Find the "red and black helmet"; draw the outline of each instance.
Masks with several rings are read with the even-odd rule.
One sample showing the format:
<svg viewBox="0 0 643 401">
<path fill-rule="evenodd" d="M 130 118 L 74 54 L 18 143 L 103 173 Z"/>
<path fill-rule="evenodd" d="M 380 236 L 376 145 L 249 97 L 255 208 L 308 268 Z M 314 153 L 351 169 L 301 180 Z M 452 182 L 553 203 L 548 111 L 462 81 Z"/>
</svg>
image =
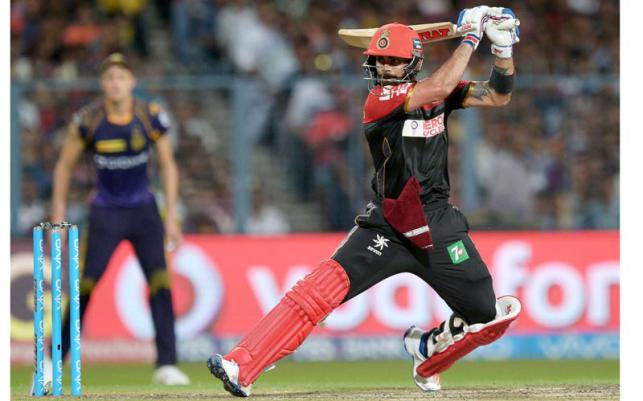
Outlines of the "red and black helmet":
<svg viewBox="0 0 643 401">
<path fill-rule="evenodd" d="M 388 56 L 409 59 L 409 64 L 405 67 L 406 75 L 403 81 L 409 81 L 414 79 L 416 74 L 421 70 L 423 58 L 423 48 L 421 40 L 418 34 L 410 26 L 395 22 L 384 25 L 377 29 L 371 40 L 367 49 L 363 54 L 367 56 L 367 62 L 363 65 L 367 68 L 376 66 L 374 58 L 378 56 Z M 373 73 L 374 71 L 368 71 Z"/>
</svg>

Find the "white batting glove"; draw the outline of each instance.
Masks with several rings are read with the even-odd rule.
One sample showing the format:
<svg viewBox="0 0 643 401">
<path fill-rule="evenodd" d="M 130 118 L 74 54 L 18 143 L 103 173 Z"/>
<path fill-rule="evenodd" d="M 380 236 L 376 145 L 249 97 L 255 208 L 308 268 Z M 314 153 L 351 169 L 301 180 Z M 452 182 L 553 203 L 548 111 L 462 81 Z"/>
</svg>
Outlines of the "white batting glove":
<svg viewBox="0 0 643 401">
<path fill-rule="evenodd" d="M 520 32 L 519 26 L 520 22 L 511 9 L 496 7 L 488 8 L 488 18 L 484 26 L 485 33 L 492 42 L 491 49 L 492 54 L 500 58 L 508 58 L 512 57 L 512 48 L 513 44 L 518 43 Z"/>
<path fill-rule="evenodd" d="M 479 43 L 483 36 L 484 28 L 485 21 L 486 23 L 488 6 L 480 6 L 469 9 L 464 9 L 460 11 L 457 23 L 458 26 L 458 30 L 467 31 L 463 38 L 462 42 L 472 46 L 474 50 L 477 49 Z"/>
</svg>

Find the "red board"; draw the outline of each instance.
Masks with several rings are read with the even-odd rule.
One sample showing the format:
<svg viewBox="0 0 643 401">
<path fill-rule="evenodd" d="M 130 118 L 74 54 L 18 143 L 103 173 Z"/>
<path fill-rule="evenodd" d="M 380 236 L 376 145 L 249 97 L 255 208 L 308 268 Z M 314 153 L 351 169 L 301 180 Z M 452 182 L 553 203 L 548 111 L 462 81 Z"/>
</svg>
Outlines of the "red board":
<svg viewBox="0 0 643 401">
<path fill-rule="evenodd" d="M 523 302 L 523 315 L 512 329 L 514 333 L 556 333 L 613 332 L 619 330 L 619 237 L 616 231 L 595 232 L 517 233 L 512 232 L 480 233 L 473 237 L 494 278 L 494 286 L 498 295 L 515 293 Z M 292 235 L 280 237 L 188 236 L 185 243 L 171 258 L 174 302 L 178 314 L 177 331 L 180 338 L 189 338 L 207 331 L 219 337 L 236 336 L 245 333 L 281 296 L 296 280 L 333 252 L 345 235 Z M 344 305 L 328 318 L 326 324 L 318 333 L 338 335 L 396 335 L 411 324 L 427 327 L 438 323 L 450 313 L 433 292 L 420 280 L 407 273 L 389 279 Z M 84 328 L 86 339 L 150 338 L 152 332 L 147 310 L 145 287 L 130 246 L 122 243 L 112 259 L 110 265 L 93 298 Z"/>
</svg>

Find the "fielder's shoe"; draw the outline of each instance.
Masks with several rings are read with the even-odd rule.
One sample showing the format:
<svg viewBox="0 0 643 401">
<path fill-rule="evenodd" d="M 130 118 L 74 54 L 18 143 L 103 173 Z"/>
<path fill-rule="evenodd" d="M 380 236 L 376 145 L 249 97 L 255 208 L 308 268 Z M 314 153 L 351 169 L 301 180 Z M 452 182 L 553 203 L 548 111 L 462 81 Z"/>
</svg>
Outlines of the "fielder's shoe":
<svg viewBox="0 0 643 401">
<path fill-rule="evenodd" d="M 156 384 L 166 385 L 170 386 L 177 385 L 187 385 L 191 383 L 187 375 L 184 373 L 174 365 L 164 365 L 157 368 L 153 376 L 153 382 Z"/>
<path fill-rule="evenodd" d="M 43 359 L 43 370 L 44 368 L 43 377 L 43 395 L 47 395 L 51 394 L 52 389 L 53 375 L 53 370 L 52 363 L 51 359 L 46 355 Z M 31 386 L 30 388 L 29 395 L 35 395 L 35 372 L 32 376 Z"/>
<path fill-rule="evenodd" d="M 217 354 L 208 359 L 207 366 L 212 374 L 223 382 L 224 389 L 233 395 L 240 397 L 248 397 L 251 392 L 251 385 L 247 386 L 243 386 L 238 383 L 239 367 L 234 361 L 225 360 L 221 355 Z"/>
<path fill-rule="evenodd" d="M 412 373 L 414 381 L 418 387 L 425 391 L 437 391 L 441 389 L 440 378 L 439 373 L 429 377 L 423 377 L 417 374 L 416 370 L 419 365 L 426 360 L 426 357 L 421 350 L 426 350 L 426 342 L 428 339 L 428 333 L 412 325 L 404 334 L 404 346 L 406 351 L 413 359 L 413 369 Z"/>
</svg>

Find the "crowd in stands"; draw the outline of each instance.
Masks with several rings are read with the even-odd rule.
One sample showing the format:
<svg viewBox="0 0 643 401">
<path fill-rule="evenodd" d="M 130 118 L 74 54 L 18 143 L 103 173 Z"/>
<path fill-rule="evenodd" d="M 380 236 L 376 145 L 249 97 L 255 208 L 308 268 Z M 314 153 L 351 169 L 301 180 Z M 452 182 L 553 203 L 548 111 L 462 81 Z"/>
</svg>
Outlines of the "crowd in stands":
<svg viewBox="0 0 643 401">
<path fill-rule="evenodd" d="M 353 216 L 369 196 L 370 156 L 364 152 L 359 118 L 367 84 L 361 81 L 362 52 L 343 44 L 336 34 L 338 27 L 371 27 L 394 21 L 410 24 L 457 19 L 458 10 L 479 4 L 471 0 L 357 1 L 285 0 L 175 0 L 171 1 L 67 0 L 54 1 L 14 0 L 11 4 L 11 77 L 16 83 L 47 79 L 71 82 L 81 77 L 96 77 L 99 62 L 112 51 L 123 51 L 139 76 L 170 80 L 180 74 L 214 74 L 246 78 L 253 117 L 246 130 L 254 145 L 270 150 L 288 169 L 292 187 L 302 201 L 317 202 L 331 231 L 350 228 Z M 503 109 L 483 110 L 479 114 L 482 139 L 476 151 L 475 167 L 480 204 L 473 210 L 465 210 L 475 228 L 550 229 L 616 228 L 619 223 L 619 1 L 591 0 L 493 1 L 486 4 L 510 6 L 521 20 L 521 40 L 515 49 L 518 83 L 511 105 Z M 181 93 L 170 92 L 162 94 L 174 121 L 176 152 L 181 171 L 181 198 L 184 209 L 184 229 L 190 232 L 233 232 L 229 155 L 230 122 L 213 121 L 208 104 Z M 86 91 L 57 91 L 38 84 L 26 92 L 17 108 L 22 146 L 22 209 L 18 223 L 26 228 L 46 212 L 51 189 L 51 174 L 63 131 L 71 113 L 91 97 Z M 453 203 L 458 204 L 461 193 L 459 174 L 467 133 L 455 115 L 450 129 L 453 140 L 450 156 Z M 466 79 L 487 79 L 493 59 L 484 40 L 466 71 Z M 455 40 L 425 47 L 424 75 L 437 67 L 458 44 Z M 86 167 L 77 169 L 72 205 L 84 203 L 93 176 Z M 274 231 L 288 230 L 282 220 Z"/>
</svg>

